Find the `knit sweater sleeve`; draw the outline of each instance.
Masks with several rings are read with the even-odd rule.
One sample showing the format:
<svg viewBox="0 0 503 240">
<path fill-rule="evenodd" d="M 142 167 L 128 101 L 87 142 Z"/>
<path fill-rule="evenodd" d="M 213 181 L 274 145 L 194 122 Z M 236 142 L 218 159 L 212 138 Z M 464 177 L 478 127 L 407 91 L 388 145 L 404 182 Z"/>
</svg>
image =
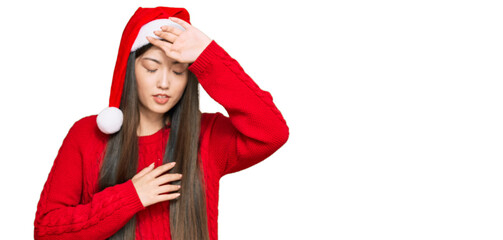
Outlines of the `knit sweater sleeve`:
<svg viewBox="0 0 503 240">
<path fill-rule="evenodd" d="M 94 194 L 90 202 L 85 204 L 81 203 L 83 180 L 83 162 L 82 158 L 83 142 L 89 143 L 90 140 L 85 138 L 90 132 L 89 128 L 83 127 L 83 120 L 76 122 L 71 128 L 62 143 L 41 193 L 34 222 L 34 239 L 106 239 L 123 227 L 137 212 L 144 209 L 134 186 L 131 180 L 107 188 Z"/>
<path fill-rule="evenodd" d="M 289 135 L 289 129 L 282 115 L 273 102 L 273 98 L 270 93 L 261 89 L 243 69 L 239 63 L 234 59 L 220 46 L 213 39 L 195 61 L 189 66 L 189 70 L 195 74 L 200 84 L 211 97 L 225 108 L 228 113 L 229 117 L 217 112 L 211 128 L 209 140 L 209 157 L 213 159 L 218 167 L 220 176 L 242 170 L 258 163 L 271 155 L 287 142 Z"/>
</svg>

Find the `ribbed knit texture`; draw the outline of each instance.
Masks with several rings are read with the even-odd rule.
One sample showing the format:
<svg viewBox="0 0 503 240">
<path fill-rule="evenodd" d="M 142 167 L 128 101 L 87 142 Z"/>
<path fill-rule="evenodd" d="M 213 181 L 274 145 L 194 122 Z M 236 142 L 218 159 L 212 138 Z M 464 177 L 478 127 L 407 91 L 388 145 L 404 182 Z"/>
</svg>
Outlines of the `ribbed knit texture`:
<svg viewBox="0 0 503 240">
<path fill-rule="evenodd" d="M 108 136 L 100 132 L 96 125 L 96 114 L 79 119 L 70 129 L 59 150 L 40 196 L 34 223 L 34 239 L 105 239 L 111 236 L 121 228 L 136 214 L 137 218 L 136 239 L 170 239 L 169 216 L 169 200 L 145 207 L 142 204 L 131 180 L 106 188 L 98 193 L 97 189 L 99 166 L 102 160 Z M 203 113 L 201 117 L 201 158 L 203 165 L 206 188 L 206 199 L 210 239 L 218 240 L 218 203 L 219 181 L 222 176 L 245 169 L 265 159 L 286 143 L 289 136 L 289 129 L 282 115 L 275 105 L 269 92 L 261 90 L 255 82 L 246 74 L 237 61 L 213 40 L 189 68 L 197 77 L 201 85 L 210 96 L 225 108 L 229 118 L 220 113 Z M 169 137 L 170 130 L 169 126 L 151 135 L 139 137 L 139 151 L 138 172 L 154 162 L 156 167 L 162 164 L 165 146 Z"/>
</svg>

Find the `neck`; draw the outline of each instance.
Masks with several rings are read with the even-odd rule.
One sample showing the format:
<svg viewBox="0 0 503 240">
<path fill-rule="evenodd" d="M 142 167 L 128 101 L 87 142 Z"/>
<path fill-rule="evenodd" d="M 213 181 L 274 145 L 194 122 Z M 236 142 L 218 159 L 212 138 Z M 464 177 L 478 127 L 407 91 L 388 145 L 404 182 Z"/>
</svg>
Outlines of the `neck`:
<svg viewBox="0 0 503 240">
<path fill-rule="evenodd" d="M 140 112 L 140 120 L 139 125 L 137 131 L 137 135 L 140 136 L 145 136 L 150 135 L 155 133 L 163 127 L 163 115 L 161 114 L 144 114 Z M 166 121 L 166 124 L 169 123 L 169 117 Z"/>
</svg>

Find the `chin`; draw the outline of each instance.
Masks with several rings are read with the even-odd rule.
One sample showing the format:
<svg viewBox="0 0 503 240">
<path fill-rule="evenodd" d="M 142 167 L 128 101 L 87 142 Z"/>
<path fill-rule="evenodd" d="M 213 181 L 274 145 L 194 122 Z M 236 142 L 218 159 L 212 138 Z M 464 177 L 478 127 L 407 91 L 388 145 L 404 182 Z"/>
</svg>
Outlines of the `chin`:
<svg viewBox="0 0 503 240">
<path fill-rule="evenodd" d="M 154 113 L 155 112 L 160 114 L 164 114 L 170 110 L 172 108 L 158 108 L 160 109 L 155 109 Z"/>
</svg>

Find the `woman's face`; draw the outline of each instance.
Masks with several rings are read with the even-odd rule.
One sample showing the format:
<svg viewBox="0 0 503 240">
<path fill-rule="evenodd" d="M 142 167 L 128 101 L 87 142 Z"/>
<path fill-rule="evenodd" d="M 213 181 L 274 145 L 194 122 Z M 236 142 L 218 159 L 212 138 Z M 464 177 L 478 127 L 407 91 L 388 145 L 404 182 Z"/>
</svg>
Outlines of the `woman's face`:
<svg viewBox="0 0 503 240">
<path fill-rule="evenodd" d="M 187 84 L 188 78 L 188 63 L 177 63 L 174 59 L 170 58 L 159 47 L 153 46 L 135 60 L 135 72 L 137 83 L 139 102 L 140 116 L 151 118 L 161 117 L 164 113 L 168 111 L 178 102 L 182 95 Z"/>
</svg>

